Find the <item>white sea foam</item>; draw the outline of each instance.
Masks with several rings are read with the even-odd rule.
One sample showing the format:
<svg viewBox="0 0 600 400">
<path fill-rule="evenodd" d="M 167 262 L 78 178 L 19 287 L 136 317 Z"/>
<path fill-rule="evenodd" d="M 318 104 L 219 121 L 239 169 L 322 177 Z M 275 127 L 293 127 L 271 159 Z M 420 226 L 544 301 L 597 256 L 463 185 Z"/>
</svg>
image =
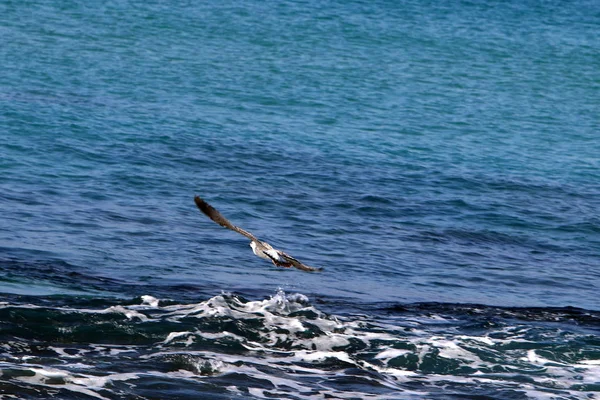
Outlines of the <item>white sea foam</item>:
<svg viewBox="0 0 600 400">
<path fill-rule="evenodd" d="M 577 369 L 580 374 L 581 380 L 582 383 L 600 385 L 600 360 L 584 360 L 576 364 Z"/>
<path fill-rule="evenodd" d="M 175 340 L 180 338 L 185 337 L 189 339 L 189 336 L 193 334 L 194 333 L 187 331 L 183 331 L 185 332 L 171 332 L 163 342 L 163 344 L 167 344 Z"/>
<path fill-rule="evenodd" d="M 515 326 L 490 329 L 480 336 L 458 334 L 444 326 L 453 319 L 432 315 L 414 317 L 409 321 L 400 319 L 381 321 L 364 316 L 342 317 L 327 315 L 311 305 L 304 295 L 287 295 L 280 291 L 269 299 L 248 301 L 224 293 L 199 303 L 161 305 L 160 300 L 150 296 L 142 296 L 140 305 L 118 305 L 99 310 L 66 308 L 54 309 L 67 313 L 123 314 L 131 330 L 158 323 L 181 324 L 182 329 L 164 332 L 154 343 L 141 345 L 98 344 L 64 347 L 57 343 L 47 347 L 63 363 L 51 367 L 25 363 L 36 362 L 36 357 L 27 355 L 27 342 L 8 342 L 0 345 L 5 354 L 21 352 L 18 358 L 8 357 L 16 365 L 34 372 L 33 376 L 12 372 L 16 366 L 0 364 L 13 379 L 36 385 L 58 387 L 102 399 L 106 390 L 110 392 L 113 382 L 124 381 L 131 385 L 145 378 L 180 379 L 193 382 L 219 376 L 226 381 L 228 374 L 234 373 L 250 378 L 246 386 L 226 385 L 232 396 L 280 397 L 321 398 L 326 395 L 337 398 L 352 398 L 352 392 L 334 383 L 341 377 L 368 385 L 372 382 L 393 392 L 408 395 L 406 383 L 418 381 L 423 388 L 430 386 L 475 387 L 485 385 L 522 391 L 534 398 L 544 398 L 546 391 L 559 390 L 564 394 L 576 393 L 575 385 L 597 385 L 600 380 L 600 361 L 593 359 L 581 359 L 577 362 L 549 359 L 544 352 L 531 348 L 531 334 L 527 327 Z M 108 362 L 124 358 L 146 360 L 145 366 L 154 364 L 148 360 L 160 361 L 157 365 L 174 365 L 175 371 L 153 371 L 147 369 L 122 373 L 94 370 L 94 362 L 99 357 Z M 211 347 L 238 345 L 247 350 L 231 354 L 227 352 L 198 350 L 206 343 Z M 223 324 L 237 333 L 225 329 L 204 331 L 202 327 Z M 271 383 L 272 389 L 252 385 L 253 379 Z M 430 371 L 442 362 L 444 374 Z M 422 389 L 414 396 L 422 396 L 428 392 Z M 369 398 L 368 393 L 356 394 L 360 398 Z M 317 391 L 313 380 L 318 377 L 319 383 Z M 568 340 L 568 334 L 561 334 L 561 340 Z M 352 371 L 364 371 L 355 376 Z M 373 398 L 386 398 L 383 394 Z"/>
<path fill-rule="evenodd" d="M 103 313 L 110 314 L 112 313 L 125 315 L 128 319 L 132 319 L 136 318 L 142 321 L 148 321 L 148 317 L 141 313 L 130 308 L 122 306 L 112 306 L 104 310 L 98 312 Z"/>
<path fill-rule="evenodd" d="M 77 382 L 77 378 L 74 378 L 73 375 L 67 372 L 53 368 L 43 367 L 32 367 L 27 368 L 35 374 L 31 376 L 20 375 L 16 379 L 20 381 L 39 386 L 54 387 L 59 384 L 56 380 L 62 381 L 61 387 L 67 390 L 79 393 L 92 397 L 104 400 L 107 399 L 94 391 L 97 387 L 89 384 L 89 383 L 82 384 Z"/>
<path fill-rule="evenodd" d="M 154 308 L 157 308 L 159 304 L 159 300 L 152 296 L 148 295 L 145 295 L 141 296 L 141 298 L 142 300 L 144 305 L 147 305 Z"/>
<path fill-rule="evenodd" d="M 407 354 L 411 354 L 412 352 L 408 350 L 402 349 L 395 349 L 391 348 L 393 349 L 387 349 L 377 354 L 374 358 L 380 360 L 388 361 L 394 358 L 406 355 Z"/>
<path fill-rule="evenodd" d="M 59 357 L 64 358 L 79 358 L 81 357 L 77 354 L 70 354 L 66 352 L 66 349 L 54 346 L 49 346 L 48 349 L 53 351 L 56 352 Z"/>
</svg>

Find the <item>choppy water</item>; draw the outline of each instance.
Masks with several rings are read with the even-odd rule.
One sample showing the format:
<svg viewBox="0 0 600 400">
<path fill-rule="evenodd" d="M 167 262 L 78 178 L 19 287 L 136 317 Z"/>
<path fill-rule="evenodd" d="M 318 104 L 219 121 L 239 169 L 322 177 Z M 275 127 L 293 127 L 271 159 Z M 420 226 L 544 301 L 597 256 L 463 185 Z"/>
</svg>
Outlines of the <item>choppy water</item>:
<svg viewBox="0 0 600 400">
<path fill-rule="evenodd" d="M 292 2 L 278 1 L 212 4 L 141 2 L 0 2 L 0 371 L 0 398 L 142 399 L 243 398 L 596 398 L 600 389 L 600 218 L 600 6 L 594 1 L 552 2 Z M 318 275 L 274 268 L 252 255 L 246 239 L 211 222 L 194 208 L 193 194 L 201 194 L 232 221 L 309 264 L 326 268 Z"/>
<path fill-rule="evenodd" d="M 600 353 L 597 333 L 600 313 L 569 309 L 527 309 L 445 304 L 377 305 L 343 304 L 353 314 L 340 316 L 323 312 L 302 294 L 286 295 L 280 292 L 268 300 L 253 301 L 225 293 L 197 303 L 162 302 L 149 295 L 128 302 L 102 301 L 95 299 L 50 301 L 51 306 L 38 299 L 26 304 L 3 303 L 0 309 L 6 341 L 2 348 L 3 391 L 21 398 L 46 398 L 51 395 L 61 398 L 338 398 L 515 398 L 577 398 L 581 393 L 599 391 Z M 339 309 L 342 304 L 325 301 L 322 307 Z"/>
</svg>

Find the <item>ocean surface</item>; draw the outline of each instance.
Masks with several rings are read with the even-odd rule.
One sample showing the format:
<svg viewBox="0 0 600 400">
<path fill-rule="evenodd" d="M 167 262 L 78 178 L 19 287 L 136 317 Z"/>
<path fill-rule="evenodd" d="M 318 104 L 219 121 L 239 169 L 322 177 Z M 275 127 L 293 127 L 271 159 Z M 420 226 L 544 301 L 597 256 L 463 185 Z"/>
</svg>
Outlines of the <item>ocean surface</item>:
<svg viewBox="0 0 600 400">
<path fill-rule="evenodd" d="M 0 399 L 599 399 L 600 391 L 600 2 L 595 0 L 419 1 L 258 0 L 209 2 L 0 0 Z M 197 193 L 234 223 L 323 272 L 311 273 L 276 267 L 252 254 L 247 238 L 214 224 L 194 206 Z"/>
</svg>

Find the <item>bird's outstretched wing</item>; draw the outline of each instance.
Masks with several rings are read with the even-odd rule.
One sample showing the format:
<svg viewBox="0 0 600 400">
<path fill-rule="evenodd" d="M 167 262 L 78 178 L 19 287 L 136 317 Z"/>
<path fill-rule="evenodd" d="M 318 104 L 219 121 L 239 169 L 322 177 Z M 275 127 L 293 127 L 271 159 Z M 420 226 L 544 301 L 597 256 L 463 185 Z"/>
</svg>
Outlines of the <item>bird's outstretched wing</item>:
<svg viewBox="0 0 600 400">
<path fill-rule="evenodd" d="M 316 271 L 320 271 L 323 269 L 321 268 L 317 268 L 308 266 L 300 262 L 300 261 L 293 257 L 281 251 L 278 251 L 282 258 L 283 258 L 293 266 L 298 269 L 305 271 L 309 271 L 311 272 Z"/>
<path fill-rule="evenodd" d="M 243 235 L 253 241 L 258 241 L 260 240 L 250 233 L 234 225 L 223 216 L 213 207 L 205 201 L 198 196 L 194 196 L 194 200 L 198 208 L 213 221 L 222 226 L 237 232 Z"/>
</svg>

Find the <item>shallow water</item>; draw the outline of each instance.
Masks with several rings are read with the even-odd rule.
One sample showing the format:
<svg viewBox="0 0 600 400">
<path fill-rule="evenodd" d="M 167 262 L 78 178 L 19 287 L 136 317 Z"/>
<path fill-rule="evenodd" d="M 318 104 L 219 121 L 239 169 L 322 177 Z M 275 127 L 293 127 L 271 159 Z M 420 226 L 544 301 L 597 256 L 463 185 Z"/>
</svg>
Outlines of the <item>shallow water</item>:
<svg viewBox="0 0 600 400">
<path fill-rule="evenodd" d="M 196 398 L 203 393 L 215 398 L 417 398 L 593 398 L 600 386 L 599 361 L 600 150 L 598 108 L 600 101 L 600 8 L 595 1 L 570 2 L 464 2 L 449 4 L 422 2 L 264 2 L 164 5 L 152 2 L 70 3 L 0 1 L 0 249 L 0 284 L 3 340 L 1 394 L 18 398 Z M 238 225 L 305 262 L 326 269 L 316 275 L 275 268 L 252 255 L 246 239 L 211 222 L 194 207 L 193 195 L 198 193 Z"/>
</svg>

